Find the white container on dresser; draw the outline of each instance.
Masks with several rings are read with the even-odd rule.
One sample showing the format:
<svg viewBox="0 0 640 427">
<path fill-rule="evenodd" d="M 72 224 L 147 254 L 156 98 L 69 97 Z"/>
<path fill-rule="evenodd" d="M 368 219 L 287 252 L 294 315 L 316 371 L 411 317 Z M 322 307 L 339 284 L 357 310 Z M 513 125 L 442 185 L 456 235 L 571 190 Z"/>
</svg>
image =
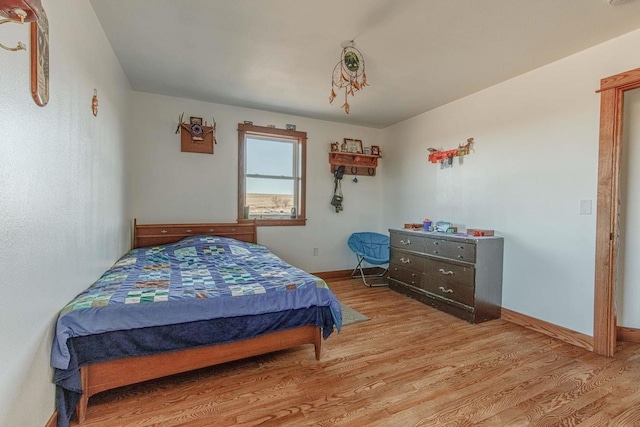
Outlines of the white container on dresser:
<svg viewBox="0 0 640 427">
<path fill-rule="evenodd" d="M 503 237 L 479 237 L 457 234 L 450 234 L 404 229 L 390 229 L 391 257 L 388 276 L 390 288 L 469 322 L 478 323 L 500 317 L 502 291 Z"/>
</svg>

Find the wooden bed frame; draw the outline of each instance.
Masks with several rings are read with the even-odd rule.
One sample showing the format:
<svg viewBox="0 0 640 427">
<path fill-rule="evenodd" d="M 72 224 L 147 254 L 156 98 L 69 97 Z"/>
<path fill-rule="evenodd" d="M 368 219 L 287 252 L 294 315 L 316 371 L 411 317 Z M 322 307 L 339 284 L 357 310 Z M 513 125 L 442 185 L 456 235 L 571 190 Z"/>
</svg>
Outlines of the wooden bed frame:
<svg viewBox="0 0 640 427">
<path fill-rule="evenodd" d="M 314 326 L 303 326 L 237 342 L 173 351 L 154 355 L 130 357 L 103 362 L 91 363 L 80 367 L 83 394 L 76 408 L 79 423 L 83 423 L 86 417 L 88 401 L 91 396 L 100 392 L 123 386 L 232 361 L 307 344 L 314 344 L 316 361 L 320 359 L 322 335 L 321 328 Z M 176 242 L 185 237 L 200 234 L 213 234 L 253 243 L 257 243 L 256 222 L 240 223 L 161 224 L 139 225 L 134 219 L 133 248 Z"/>
</svg>

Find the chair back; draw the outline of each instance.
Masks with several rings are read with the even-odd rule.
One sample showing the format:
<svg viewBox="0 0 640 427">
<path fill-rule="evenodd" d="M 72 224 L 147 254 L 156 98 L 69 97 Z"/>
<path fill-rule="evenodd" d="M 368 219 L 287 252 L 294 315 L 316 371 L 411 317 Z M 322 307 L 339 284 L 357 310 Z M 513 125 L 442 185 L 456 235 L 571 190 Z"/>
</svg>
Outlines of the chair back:
<svg viewBox="0 0 640 427">
<path fill-rule="evenodd" d="M 384 264 L 389 262 L 390 254 L 389 248 L 390 240 L 388 235 L 372 232 L 357 232 L 350 235 L 347 244 L 351 250 L 358 255 L 364 257 L 365 261 L 371 264 Z"/>
</svg>

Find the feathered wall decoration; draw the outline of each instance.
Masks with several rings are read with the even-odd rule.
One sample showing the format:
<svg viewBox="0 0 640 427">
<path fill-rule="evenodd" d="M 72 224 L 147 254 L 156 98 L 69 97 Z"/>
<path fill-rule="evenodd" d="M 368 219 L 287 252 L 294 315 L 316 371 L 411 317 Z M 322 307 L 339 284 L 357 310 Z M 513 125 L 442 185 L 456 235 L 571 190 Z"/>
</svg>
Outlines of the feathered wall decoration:
<svg viewBox="0 0 640 427">
<path fill-rule="evenodd" d="M 345 101 L 342 107 L 348 115 L 350 111 L 350 106 L 348 102 L 348 95 L 354 96 L 355 92 L 358 91 L 368 85 L 365 70 L 365 61 L 360 51 L 355 48 L 355 42 L 352 40 L 347 42 L 342 42 L 342 49 L 340 61 L 335 65 L 332 75 L 332 88 L 329 101 L 332 104 L 337 95 L 335 91 L 344 89 L 345 97 Z"/>
</svg>

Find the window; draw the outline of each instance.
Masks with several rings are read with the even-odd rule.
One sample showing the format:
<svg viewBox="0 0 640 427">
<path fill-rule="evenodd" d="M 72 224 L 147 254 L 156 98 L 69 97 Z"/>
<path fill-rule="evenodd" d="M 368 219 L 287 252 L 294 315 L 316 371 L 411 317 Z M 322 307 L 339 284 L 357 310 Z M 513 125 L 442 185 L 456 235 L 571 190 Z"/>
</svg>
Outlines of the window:
<svg viewBox="0 0 640 427">
<path fill-rule="evenodd" d="M 257 225 L 305 225 L 305 198 L 306 132 L 295 131 L 243 124 L 238 124 L 239 149 L 238 220 L 256 220 Z"/>
</svg>

